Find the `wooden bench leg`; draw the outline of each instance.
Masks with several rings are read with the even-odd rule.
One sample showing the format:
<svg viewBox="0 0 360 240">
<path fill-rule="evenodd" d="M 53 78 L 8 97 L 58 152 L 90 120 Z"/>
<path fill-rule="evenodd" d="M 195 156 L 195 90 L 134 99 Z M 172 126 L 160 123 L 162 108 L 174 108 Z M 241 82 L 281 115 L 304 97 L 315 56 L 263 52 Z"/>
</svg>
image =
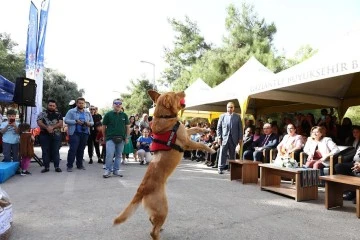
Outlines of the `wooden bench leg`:
<svg viewBox="0 0 360 240">
<path fill-rule="evenodd" d="M 326 181 L 325 186 L 325 207 L 328 209 L 335 207 L 343 206 L 343 185 L 338 183 Z"/>
<path fill-rule="evenodd" d="M 248 183 L 257 183 L 258 181 L 258 165 L 252 164 L 244 164 L 242 167 L 242 182 L 243 184 Z"/>
<path fill-rule="evenodd" d="M 234 163 L 230 163 L 230 179 L 231 181 L 234 180 L 242 179 L 242 165 Z"/>
</svg>

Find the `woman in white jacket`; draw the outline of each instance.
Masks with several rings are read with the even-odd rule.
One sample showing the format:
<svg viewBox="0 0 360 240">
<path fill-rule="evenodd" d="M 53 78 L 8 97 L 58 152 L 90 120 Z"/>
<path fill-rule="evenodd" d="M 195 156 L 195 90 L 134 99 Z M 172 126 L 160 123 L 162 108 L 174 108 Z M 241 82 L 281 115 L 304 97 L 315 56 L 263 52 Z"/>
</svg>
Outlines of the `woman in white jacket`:
<svg viewBox="0 0 360 240">
<path fill-rule="evenodd" d="M 304 147 L 304 152 L 309 156 L 306 163 L 306 167 L 310 168 L 319 169 L 329 166 L 329 157 L 336 154 L 340 152 L 338 146 L 333 142 L 331 138 L 325 137 L 326 133 L 324 127 L 320 126 L 316 126 L 311 129 L 311 136 L 306 143 Z"/>
</svg>

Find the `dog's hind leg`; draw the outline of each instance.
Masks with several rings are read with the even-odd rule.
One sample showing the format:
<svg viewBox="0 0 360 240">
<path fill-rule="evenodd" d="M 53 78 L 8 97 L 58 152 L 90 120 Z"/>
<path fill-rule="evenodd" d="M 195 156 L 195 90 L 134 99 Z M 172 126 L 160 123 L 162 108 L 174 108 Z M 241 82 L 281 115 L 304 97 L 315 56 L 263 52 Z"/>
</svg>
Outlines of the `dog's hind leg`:
<svg viewBox="0 0 360 240">
<path fill-rule="evenodd" d="M 143 203 L 145 208 L 148 212 L 150 216 L 149 215 L 149 219 L 153 226 L 152 230 L 150 234 L 153 240 L 159 240 L 160 238 L 160 232 L 165 221 L 167 216 L 168 210 L 168 208 L 166 196 L 164 192 L 161 194 L 157 193 L 156 196 L 152 195 L 153 196 L 149 195 L 147 197 L 143 199 Z"/>
</svg>

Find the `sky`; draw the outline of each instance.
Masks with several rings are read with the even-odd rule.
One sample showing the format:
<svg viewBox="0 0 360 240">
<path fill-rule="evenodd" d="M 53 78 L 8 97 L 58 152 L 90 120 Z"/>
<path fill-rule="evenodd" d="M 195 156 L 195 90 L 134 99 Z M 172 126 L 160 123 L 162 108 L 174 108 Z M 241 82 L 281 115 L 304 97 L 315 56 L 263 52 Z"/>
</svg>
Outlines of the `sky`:
<svg viewBox="0 0 360 240">
<path fill-rule="evenodd" d="M 166 65 L 163 59 L 164 54 L 163 47 L 171 47 L 174 39 L 174 33 L 167 19 L 172 18 L 184 20 L 186 15 L 197 24 L 206 41 L 221 47 L 223 37 L 226 35 L 225 26 L 226 8 L 232 3 L 239 8 L 241 4 L 241 0 L 137 0 L 129 1 L 107 0 L 50 0 L 50 6 L 45 47 L 45 66 L 57 70 L 66 75 L 69 80 L 77 83 L 79 88 L 85 89 L 85 98 L 92 104 L 101 108 L 110 107 L 113 99 L 126 92 L 131 79 L 135 80 L 143 75 L 153 80 L 153 65 L 140 62 L 145 61 L 155 64 L 155 79 L 159 78 Z M 278 51 L 290 56 L 302 45 L 309 44 L 317 50 L 328 41 L 337 36 L 342 35 L 360 26 L 360 0 L 345 0 L 341 1 L 327 0 L 249 0 L 254 6 L 260 18 L 264 18 L 267 23 L 274 22 L 277 28 L 277 32 L 274 39 L 274 45 Z M 10 33 L 13 40 L 18 43 L 20 50 L 26 50 L 26 43 L 30 0 L 0 0 L 0 32 Z M 41 0 L 34 0 L 35 4 L 40 11 Z"/>
</svg>

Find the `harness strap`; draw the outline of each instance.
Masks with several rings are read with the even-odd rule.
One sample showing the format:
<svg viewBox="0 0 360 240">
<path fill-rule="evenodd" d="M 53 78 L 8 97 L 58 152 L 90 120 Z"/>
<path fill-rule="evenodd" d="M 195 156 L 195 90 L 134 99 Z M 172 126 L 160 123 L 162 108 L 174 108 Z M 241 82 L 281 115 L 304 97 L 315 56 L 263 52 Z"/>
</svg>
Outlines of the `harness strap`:
<svg viewBox="0 0 360 240">
<path fill-rule="evenodd" d="M 184 152 L 184 150 L 178 145 L 174 143 L 172 143 L 172 141 L 180 125 L 180 123 L 178 120 L 177 122 L 174 126 L 172 130 L 168 140 L 167 142 L 154 138 L 153 140 L 154 142 L 168 146 L 180 152 Z"/>
<path fill-rule="evenodd" d="M 154 138 L 153 141 L 154 142 L 165 145 L 171 147 L 171 148 L 176 150 L 180 152 L 184 152 L 184 151 L 179 145 L 172 143 L 171 142 L 169 146 L 168 143 L 164 141 Z"/>
</svg>

